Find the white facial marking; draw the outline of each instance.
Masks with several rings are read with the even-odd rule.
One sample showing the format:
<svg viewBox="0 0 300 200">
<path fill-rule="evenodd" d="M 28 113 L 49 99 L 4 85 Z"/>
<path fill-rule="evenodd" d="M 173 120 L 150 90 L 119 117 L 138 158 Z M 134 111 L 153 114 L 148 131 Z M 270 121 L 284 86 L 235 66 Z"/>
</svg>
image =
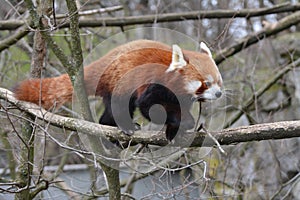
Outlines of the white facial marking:
<svg viewBox="0 0 300 200">
<path fill-rule="evenodd" d="M 209 57 L 213 58 L 212 57 L 212 54 L 210 50 L 204 42 L 201 42 L 200 45 L 200 52 L 201 50 L 205 52 L 209 55 Z"/>
<path fill-rule="evenodd" d="M 202 93 L 203 98 L 209 100 L 213 100 L 217 99 L 221 96 L 222 92 L 220 87 L 219 85 L 215 83 L 215 85 L 214 83 L 211 87 L 204 91 L 203 95 Z M 219 96 L 217 96 L 217 93 L 219 93 Z"/>
<path fill-rule="evenodd" d="M 187 63 L 184 59 L 183 54 L 181 48 L 177 45 L 174 44 L 172 47 L 172 61 L 169 67 L 166 71 L 166 72 L 170 72 L 176 70 L 176 69 L 180 69 L 187 65 Z"/>
<path fill-rule="evenodd" d="M 201 87 L 202 83 L 201 81 L 195 80 L 194 81 L 190 81 L 186 83 L 185 88 L 189 93 L 194 94 L 195 94 L 197 90 Z"/>
</svg>

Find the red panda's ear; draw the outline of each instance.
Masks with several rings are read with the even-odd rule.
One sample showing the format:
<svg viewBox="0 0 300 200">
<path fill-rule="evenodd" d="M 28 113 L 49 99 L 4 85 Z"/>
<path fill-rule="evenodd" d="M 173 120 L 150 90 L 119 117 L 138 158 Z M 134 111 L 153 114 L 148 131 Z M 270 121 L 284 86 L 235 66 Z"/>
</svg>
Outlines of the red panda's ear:
<svg viewBox="0 0 300 200">
<path fill-rule="evenodd" d="M 206 54 L 210 56 L 208 57 L 212 57 L 212 54 L 210 50 L 204 42 L 201 42 L 200 45 L 200 52 L 206 53 Z"/>
<path fill-rule="evenodd" d="M 187 63 L 185 59 L 184 58 L 181 48 L 177 45 L 173 45 L 172 48 L 172 61 L 169 67 L 166 71 L 166 72 L 170 72 L 175 70 L 178 69 L 182 69 L 185 65 L 186 67 Z"/>
</svg>

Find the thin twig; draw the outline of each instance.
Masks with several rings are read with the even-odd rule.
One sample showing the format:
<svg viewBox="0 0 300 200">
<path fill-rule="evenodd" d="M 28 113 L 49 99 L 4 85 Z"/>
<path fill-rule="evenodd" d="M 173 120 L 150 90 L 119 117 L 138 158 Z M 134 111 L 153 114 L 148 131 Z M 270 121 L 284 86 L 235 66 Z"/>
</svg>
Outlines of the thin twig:
<svg viewBox="0 0 300 200">
<path fill-rule="evenodd" d="M 263 86 L 257 91 L 247 100 L 245 102 L 239 110 L 239 111 L 232 116 L 223 127 L 223 128 L 227 128 L 234 123 L 252 106 L 255 101 L 255 97 L 256 99 L 256 100 L 260 97 L 269 89 L 280 79 L 291 70 L 295 68 L 300 66 L 300 58 L 286 66 L 276 74 Z"/>
<path fill-rule="evenodd" d="M 223 148 L 221 146 L 217 139 L 208 131 L 207 130 L 203 125 L 201 128 L 214 142 L 217 146 L 221 153 L 223 153 L 224 155 L 228 155 L 227 154 Z"/>
<path fill-rule="evenodd" d="M 237 43 L 225 49 L 224 49 L 216 55 L 214 59 L 217 65 L 223 61 L 227 58 L 258 42 L 263 39 L 269 37 L 289 28 L 294 25 L 300 23 L 300 11 L 298 11 L 294 13 L 283 18 L 273 25 L 271 26 L 267 26 L 261 30 L 245 37 L 243 38 Z"/>
<path fill-rule="evenodd" d="M 271 200 L 275 199 L 278 194 L 283 190 L 283 188 L 289 185 L 295 181 L 295 183 L 298 181 L 296 181 L 300 176 L 300 172 L 291 179 L 287 182 L 281 185 L 280 189 L 269 199 Z"/>
<path fill-rule="evenodd" d="M 197 119 L 195 124 L 194 131 L 195 132 L 199 131 L 199 130 L 200 126 L 199 128 L 200 117 L 201 119 L 202 105 L 200 101 L 199 102 L 199 110 Z"/>
</svg>

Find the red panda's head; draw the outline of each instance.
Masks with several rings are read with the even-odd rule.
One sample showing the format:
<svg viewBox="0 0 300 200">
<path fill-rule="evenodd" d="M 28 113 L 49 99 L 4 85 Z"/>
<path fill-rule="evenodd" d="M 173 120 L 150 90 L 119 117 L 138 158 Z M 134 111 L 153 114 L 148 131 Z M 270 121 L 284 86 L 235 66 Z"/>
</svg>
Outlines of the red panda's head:
<svg viewBox="0 0 300 200">
<path fill-rule="evenodd" d="M 214 100 L 220 98 L 222 95 L 222 89 L 221 91 L 222 83 L 222 78 L 220 73 L 212 57 L 211 52 L 205 43 L 201 42 L 200 47 L 200 52 L 186 51 L 182 51 L 180 47 L 176 45 L 172 45 L 172 61 L 169 67 L 166 71 L 166 73 L 172 72 L 176 72 L 181 73 L 184 78 L 184 88 L 186 92 L 192 95 L 192 99 L 196 101 Z"/>
</svg>

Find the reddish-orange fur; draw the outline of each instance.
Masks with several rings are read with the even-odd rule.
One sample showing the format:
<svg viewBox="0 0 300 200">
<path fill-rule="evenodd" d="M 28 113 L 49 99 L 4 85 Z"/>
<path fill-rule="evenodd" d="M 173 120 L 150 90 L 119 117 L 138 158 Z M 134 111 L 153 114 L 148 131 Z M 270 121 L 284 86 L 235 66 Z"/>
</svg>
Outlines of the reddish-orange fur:
<svg viewBox="0 0 300 200">
<path fill-rule="evenodd" d="M 157 124 L 163 123 L 167 125 L 166 130 L 166 137 L 171 141 L 177 133 L 193 128 L 194 124 L 194 120 L 189 110 L 194 100 L 202 101 L 219 98 L 222 94 L 220 89 L 222 84 L 222 78 L 213 60 L 212 60 L 210 51 L 205 44 L 199 47 L 205 52 L 202 53 L 184 50 L 174 44 L 173 48 L 158 42 L 146 40 L 139 40 L 125 44 L 114 49 L 104 56 L 84 68 L 84 77 L 86 90 L 88 95 L 94 95 L 103 97 L 103 102 L 105 105 L 105 109 L 98 123 L 119 127 L 127 134 L 131 135 L 135 129 L 135 125 L 132 121 L 134 111 L 137 106 L 145 118 Z M 38 104 L 47 109 L 59 107 L 65 103 L 72 100 L 73 92 L 73 88 L 67 73 L 58 77 L 42 79 L 37 79 L 25 80 L 18 85 L 15 90 L 15 96 L 20 100 L 32 102 Z M 160 108 L 152 113 L 151 107 L 159 103 L 164 109 L 166 113 L 166 119 L 161 117 L 165 114 Z"/>
<path fill-rule="evenodd" d="M 16 88 L 14 92 L 17 99 L 34 103 L 40 105 L 46 109 L 53 108 L 57 108 L 63 105 L 63 104 L 72 100 L 73 88 L 70 80 L 68 75 L 65 74 L 58 77 L 41 79 L 32 79 L 26 80 L 20 83 Z"/>
<path fill-rule="evenodd" d="M 102 96 L 109 92 L 110 93 L 114 90 L 116 85 L 120 85 L 116 94 L 123 92 L 128 92 L 133 89 L 137 89 L 137 93 L 141 93 L 146 87 L 145 85 L 139 88 L 134 88 L 134 86 L 141 86 L 142 83 L 147 82 L 145 79 L 150 80 L 156 77 L 160 77 L 166 85 L 180 93 L 184 93 L 182 85 L 178 84 L 178 78 L 187 78 L 193 80 L 198 80 L 202 81 L 206 78 L 202 76 L 206 74 L 216 75 L 215 69 L 207 66 L 211 65 L 211 61 L 205 53 L 201 53 L 183 50 L 184 56 L 191 64 L 189 70 L 180 71 L 180 73 L 172 73 L 172 78 L 164 73 L 171 63 L 172 54 L 171 47 L 161 43 L 147 40 L 139 40 L 117 47 L 104 56 L 84 68 L 85 82 L 88 95 L 98 95 Z M 18 99 L 38 104 L 47 109 L 60 106 L 67 102 L 72 100 L 73 90 L 69 77 L 65 74 L 58 77 L 41 79 L 32 79 L 21 82 L 16 88 L 15 95 Z M 130 75 L 128 80 L 122 80 L 123 84 L 118 83 L 122 77 L 128 72 L 139 66 L 149 63 L 157 63 L 162 67 L 150 68 L 144 67 L 143 70 L 137 70 L 138 74 Z M 198 65 L 197 70 L 193 65 Z M 205 91 L 205 85 L 201 88 Z"/>
</svg>

